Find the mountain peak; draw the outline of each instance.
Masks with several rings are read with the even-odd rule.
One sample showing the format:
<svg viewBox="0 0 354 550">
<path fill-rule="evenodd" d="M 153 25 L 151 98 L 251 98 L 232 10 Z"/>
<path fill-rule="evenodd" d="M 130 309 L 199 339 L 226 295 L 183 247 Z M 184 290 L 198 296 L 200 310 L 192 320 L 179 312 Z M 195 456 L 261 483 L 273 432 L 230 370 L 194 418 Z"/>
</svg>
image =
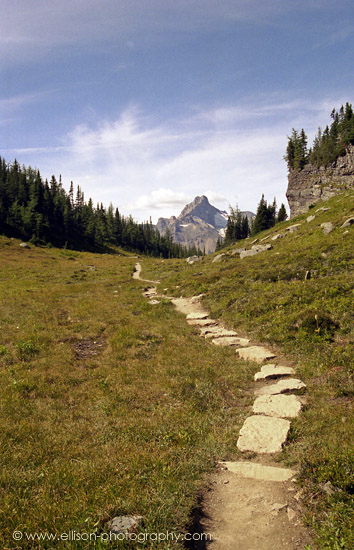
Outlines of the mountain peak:
<svg viewBox="0 0 354 550">
<path fill-rule="evenodd" d="M 214 225 L 214 219 L 215 215 L 220 211 L 210 204 L 208 199 L 205 195 L 195 197 L 193 201 L 185 206 L 182 211 L 178 217 L 178 220 L 183 221 L 187 217 L 191 217 L 191 216 L 200 218 L 206 222 Z"/>
<path fill-rule="evenodd" d="M 194 246 L 208 253 L 213 252 L 219 238 L 224 236 L 225 228 L 227 224 L 228 215 L 226 211 L 222 211 L 210 204 L 208 198 L 204 195 L 200 196 L 196 196 L 193 201 L 186 205 L 178 217 L 164 218 L 159 218 L 157 228 L 162 235 L 168 229 L 174 241 L 182 244 L 185 246 Z M 250 216 L 255 216 L 251 212 Z"/>
</svg>

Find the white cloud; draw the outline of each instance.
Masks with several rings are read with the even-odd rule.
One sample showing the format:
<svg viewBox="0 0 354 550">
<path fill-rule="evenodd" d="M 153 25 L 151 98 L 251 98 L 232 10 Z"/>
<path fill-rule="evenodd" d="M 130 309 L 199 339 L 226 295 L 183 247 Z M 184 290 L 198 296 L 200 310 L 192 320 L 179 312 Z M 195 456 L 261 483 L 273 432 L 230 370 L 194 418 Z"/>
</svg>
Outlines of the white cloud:
<svg viewBox="0 0 354 550">
<path fill-rule="evenodd" d="M 150 195 L 142 195 L 138 197 L 136 201 L 131 201 L 131 209 L 139 211 L 142 210 L 151 210 L 172 209 L 175 213 L 179 208 L 183 208 L 187 202 L 191 201 L 194 197 L 188 196 L 182 192 L 177 192 L 170 189 L 160 188 L 152 191 Z"/>
<path fill-rule="evenodd" d="M 102 202 L 107 205 L 112 201 L 125 216 L 132 213 L 135 218 L 144 220 L 153 214 L 155 222 L 159 216 L 168 217 L 179 214 L 184 205 L 198 195 L 206 194 L 212 204 L 224 209 L 237 203 L 241 210 L 255 210 L 262 194 L 270 201 L 276 196 L 278 204 L 286 202 L 287 170 L 283 157 L 291 127 L 304 128 L 313 138 L 320 120 L 328 121 L 332 106 L 340 106 L 340 101 L 329 99 L 311 102 L 283 100 L 277 97 L 270 103 L 261 102 L 222 107 L 222 113 L 230 112 L 230 117 L 224 116 L 220 125 L 218 114 L 220 107 L 177 120 L 166 120 L 163 124 L 155 122 L 135 106 L 129 106 L 116 121 L 101 121 L 97 126 L 79 125 L 64 139 L 61 148 L 50 148 L 50 143 L 44 149 L 27 151 L 21 151 L 21 161 L 38 167 L 44 177 L 50 177 L 54 166 L 58 176 L 62 174 L 64 184 L 67 188 L 71 180 L 84 189 L 86 199 L 91 196 L 95 202 Z M 257 112 L 257 125 L 251 125 Z"/>
</svg>

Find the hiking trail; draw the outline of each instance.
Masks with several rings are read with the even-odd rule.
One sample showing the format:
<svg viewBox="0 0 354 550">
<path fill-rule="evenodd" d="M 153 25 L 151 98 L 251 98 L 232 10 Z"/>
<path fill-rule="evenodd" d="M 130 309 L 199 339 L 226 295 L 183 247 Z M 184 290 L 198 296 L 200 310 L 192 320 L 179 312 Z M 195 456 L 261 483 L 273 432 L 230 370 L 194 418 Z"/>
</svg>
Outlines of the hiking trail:
<svg viewBox="0 0 354 550">
<path fill-rule="evenodd" d="M 303 393 L 306 389 L 305 383 L 295 377 L 295 371 L 286 357 L 281 358 L 266 347 L 254 344 L 247 338 L 240 338 L 235 331 L 229 330 L 219 322 L 211 318 L 201 303 L 202 295 L 189 298 L 169 298 L 179 312 L 184 314 L 188 323 L 199 328 L 201 337 L 213 345 L 230 346 L 234 348 L 236 356 L 260 364 L 260 370 L 254 375 L 257 386 L 253 408 L 241 429 L 236 445 L 246 458 L 233 462 L 219 462 L 216 472 L 211 477 L 208 490 L 203 494 L 200 527 L 203 532 L 211 535 L 211 542 L 198 542 L 193 548 L 217 550 L 302 550 L 311 540 L 310 533 L 301 522 L 301 491 L 296 484 L 297 471 L 280 466 L 279 457 L 290 430 L 291 420 L 299 414 L 305 402 Z M 168 297 L 158 294 L 156 287 L 146 289 L 143 293 L 151 305 L 159 304 L 159 299 Z M 141 279 L 141 264 L 137 262 L 133 275 L 135 279 L 155 284 L 160 282 Z"/>
</svg>

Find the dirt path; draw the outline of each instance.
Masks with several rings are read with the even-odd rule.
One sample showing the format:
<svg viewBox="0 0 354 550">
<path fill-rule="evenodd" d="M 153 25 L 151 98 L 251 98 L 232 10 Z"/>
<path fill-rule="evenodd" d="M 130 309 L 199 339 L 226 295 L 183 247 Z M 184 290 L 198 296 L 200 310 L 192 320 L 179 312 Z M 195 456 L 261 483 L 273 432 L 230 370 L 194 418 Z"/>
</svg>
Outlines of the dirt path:
<svg viewBox="0 0 354 550">
<path fill-rule="evenodd" d="M 200 328 L 200 335 L 212 344 L 233 346 L 237 354 L 262 365 L 255 377 L 258 387 L 255 393 L 254 407 L 241 430 L 237 445 L 244 455 L 253 457 L 251 461 L 244 458 L 237 462 L 220 463 L 217 470 L 210 479 L 209 489 L 203 496 L 201 506 L 201 518 L 198 523 L 198 529 L 211 536 L 211 541 L 197 543 L 189 548 L 217 550 L 302 550 L 311 540 L 310 534 L 301 523 L 300 491 L 296 483 L 296 471 L 282 467 L 279 461 L 282 445 L 286 440 L 292 418 L 300 412 L 304 399 L 295 395 L 292 390 L 306 387 L 301 381 L 291 377 L 294 373 L 292 368 L 282 366 L 278 363 L 276 355 L 262 346 L 254 345 L 247 339 L 238 337 L 236 332 L 228 330 L 218 322 L 210 318 L 201 303 L 202 295 L 190 298 L 171 299 L 177 310 L 186 315 L 187 322 Z M 157 290 L 153 288 L 143 291 L 152 305 L 159 303 Z M 141 265 L 137 263 L 133 277 L 141 280 Z M 157 281 L 147 281 L 157 285 Z M 271 358 L 272 364 L 266 363 Z"/>
<path fill-rule="evenodd" d="M 135 269 L 132 275 L 133 279 L 141 280 L 141 281 L 150 283 L 155 284 L 159 284 L 159 281 L 155 281 L 151 280 L 143 279 L 141 276 L 142 267 L 140 263 L 138 261 L 135 265 Z"/>
</svg>

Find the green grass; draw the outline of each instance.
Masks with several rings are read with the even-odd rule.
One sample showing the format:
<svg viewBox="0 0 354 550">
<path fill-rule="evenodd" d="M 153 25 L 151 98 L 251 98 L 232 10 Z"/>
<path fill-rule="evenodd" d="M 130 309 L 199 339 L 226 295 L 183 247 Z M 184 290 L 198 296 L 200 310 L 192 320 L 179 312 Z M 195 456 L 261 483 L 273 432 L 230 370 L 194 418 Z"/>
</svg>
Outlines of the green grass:
<svg viewBox="0 0 354 550">
<path fill-rule="evenodd" d="M 45 248 L 21 249 L 18 241 L 0 237 L 0 292 L 2 299 L 0 326 L 1 457 L 0 492 L 1 549 L 61 548 L 66 549 L 107 548 L 103 542 L 31 541 L 24 538 L 17 544 L 11 535 L 16 530 L 31 533 L 102 532 L 107 521 L 117 515 L 133 514 L 143 516 L 140 532 L 185 532 L 199 493 L 217 460 L 237 458 L 236 440 L 243 420 L 248 414 L 251 397 L 249 383 L 255 370 L 252 365 L 236 361 L 233 350 L 217 348 L 204 341 L 166 299 L 156 306 L 150 306 L 142 295 L 144 284 L 130 278 L 136 259 L 129 256 L 81 253 Z M 136 548 L 133 542 L 110 543 L 111 548 Z M 161 548 L 160 543 L 139 543 L 139 548 Z M 145 260 L 155 270 L 155 261 Z M 178 543 L 171 543 L 167 548 L 180 547 Z"/>
<path fill-rule="evenodd" d="M 354 192 L 347 192 L 313 208 L 310 212 L 257 235 L 259 239 L 279 233 L 285 234 L 286 227 L 296 223 L 302 223 L 296 233 L 288 233 L 281 240 L 265 240 L 273 245 L 272 250 L 241 260 L 238 255 L 232 255 L 233 246 L 221 251 L 226 254 L 220 262 L 212 263 L 213 256 L 206 257 L 203 262 L 189 265 L 185 262 L 153 262 L 145 266 L 145 276 L 158 278 L 168 293 L 187 296 L 203 292 L 205 305 L 214 317 L 223 319 L 229 328 L 233 328 L 275 348 L 295 363 L 298 373 L 307 385 L 307 406 L 299 418 L 292 422 L 291 436 L 282 457 L 290 464 L 300 467 L 301 474 L 299 480 L 304 489 L 304 503 L 306 507 L 306 520 L 316 533 L 313 549 L 354 549 L 354 415 L 354 226 L 345 229 L 340 227 L 346 219 L 354 216 Z M 330 234 L 324 235 L 319 224 L 330 221 L 336 226 Z M 331 207 L 327 212 L 315 212 L 321 206 Z M 311 222 L 305 221 L 310 213 L 317 217 Z M 305 273 L 311 270 L 311 278 L 305 281 Z M 246 241 L 246 246 L 250 246 L 251 238 Z"/>
</svg>

